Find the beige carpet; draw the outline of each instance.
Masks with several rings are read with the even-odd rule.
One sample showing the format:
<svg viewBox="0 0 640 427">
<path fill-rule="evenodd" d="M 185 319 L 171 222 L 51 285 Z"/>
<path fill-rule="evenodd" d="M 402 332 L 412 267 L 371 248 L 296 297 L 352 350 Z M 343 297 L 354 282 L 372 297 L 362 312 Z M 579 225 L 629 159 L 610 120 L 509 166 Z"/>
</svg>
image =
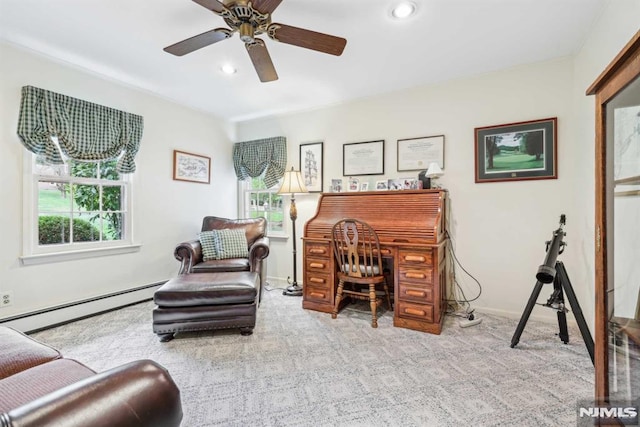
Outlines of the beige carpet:
<svg viewBox="0 0 640 427">
<path fill-rule="evenodd" d="M 369 311 L 346 308 L 335 321 L 327 314 L 302 309 L 300 297 L 287 297 L 276 290 L 266 293 L 253 336 L 243 337 L 236 331 L 226 331 L 180 334 L 171 342 L 161 344 L 151 330 L 152 302 L 147 302 L 34 334 L 36 338 L 57 347 L 68 357 L 74 358 L 99 371 L 136 359 L 147 358 L 155 360 L 167 368 L 181 389 L 185 427 L 229 426 L 575 426 L 577 399 L 591 399 L 593 394 L 594 370 L 578 330 L 570 329 L 570 343 L 564 346 L 556 336 L 558 325 L 529 321 L 516 348 L 508 346 L 518 321 L 485 315 L 481 325 L 460 329 L 455 318 L 447 318 L 443 333 L 439 336 L 393 327 L 391 312 L 382 313 L 378 329 L 371 329 Z"/>
</svg>

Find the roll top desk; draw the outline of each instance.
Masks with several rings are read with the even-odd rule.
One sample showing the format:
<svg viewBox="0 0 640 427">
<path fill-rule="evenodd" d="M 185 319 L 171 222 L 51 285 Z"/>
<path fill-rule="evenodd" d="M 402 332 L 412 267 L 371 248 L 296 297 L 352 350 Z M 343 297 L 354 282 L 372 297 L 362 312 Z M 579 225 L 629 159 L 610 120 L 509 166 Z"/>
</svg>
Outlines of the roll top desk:
<svg viewBox="0 0 640 427">
<path fill-rule="evenodd" d="M 323 193 L 319 199 L 316 214 L 305 224 L 303 240 L 303 308 L 330 313 L 334 307 L 337 284 L 336 275 L 337 267 L 331 247 L 331 229 L 336 222 L 344 218 L 357 218 L 370 224 L 378 235 L 385 267 L 393 281 L 394 305 L 394 326 L 440 334 L 446 309 L 447 243 L 445 220 L 447 192 L 443 190 L 404 190 L 343 193 Z"/>
</svg>

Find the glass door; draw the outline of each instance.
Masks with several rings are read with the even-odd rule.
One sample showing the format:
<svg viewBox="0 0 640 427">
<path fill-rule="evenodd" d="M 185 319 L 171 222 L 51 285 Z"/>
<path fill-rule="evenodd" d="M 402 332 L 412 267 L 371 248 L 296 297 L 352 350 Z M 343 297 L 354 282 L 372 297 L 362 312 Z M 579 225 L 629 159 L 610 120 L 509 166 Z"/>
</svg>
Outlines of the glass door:
<svg viewBox="0 0 640 427">
<path fill-rule="evenodd" d="M 590 88 L 586 94 L 596 94 L 596 228 L 595 232 L 596 290 L 596 338 L 595 343 L 596 403 L 604 405 L 617 405 L 627 403 L 640 398 L 640 33 L 639 31 Z"/>
</svg>

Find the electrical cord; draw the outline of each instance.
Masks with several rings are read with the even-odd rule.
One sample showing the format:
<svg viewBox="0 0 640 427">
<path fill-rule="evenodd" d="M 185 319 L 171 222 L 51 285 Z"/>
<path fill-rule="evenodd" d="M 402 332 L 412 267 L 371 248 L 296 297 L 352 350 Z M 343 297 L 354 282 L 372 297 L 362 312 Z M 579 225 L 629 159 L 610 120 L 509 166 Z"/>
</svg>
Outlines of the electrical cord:
<svg viewBox="0 0 640 427">
<path fill-rule="evenodd" d="M 452 278 L 451 289 L 454 299 L 446 299 L 449 308 L 446 313 L 460 317 L 466 318 L 470 320 L 474 319 L 474 314 L 475 309 L 471 309 L 471 302 L 475 301 L 482 295 L 482 286 L 480 282 L 462 266 L 455 253 L 454 246 L 454 241 L 447 229 L 445 232 L 447 237 L 450 241 L 450 245 L 448 245 L 452 260 L 451 265 Z M 478 294 L 470 299 L 466 297 L 465 293 L 457 279 L 456 274 L 456 264 L 461 268 L 463 272 L 473 280 L 478 286 Z M 460 313 L 456 311 L 456 305 L 462 306 L 464 312 Z M 461 294 L 462 298 L 457 298 L 457 291 Z"/>
</svg>

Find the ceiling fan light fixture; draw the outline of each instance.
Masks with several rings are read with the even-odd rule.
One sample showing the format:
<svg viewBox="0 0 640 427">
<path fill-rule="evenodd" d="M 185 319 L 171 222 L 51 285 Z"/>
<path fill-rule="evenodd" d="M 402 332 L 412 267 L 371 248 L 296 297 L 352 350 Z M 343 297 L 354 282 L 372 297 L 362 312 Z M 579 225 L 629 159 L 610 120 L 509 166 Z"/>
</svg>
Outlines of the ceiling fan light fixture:
<svg viewBox="0 0 640 427">
<path fill-rule="evenodd" d="M 415 14 L 416 10 L 416 5 L 412 2 L 404 1 L 395 6 L 392 10 L 391 13 L 392 16 L 397 19 L 405 19 L 409 17 L 414 14 Z"/>
</svg>

